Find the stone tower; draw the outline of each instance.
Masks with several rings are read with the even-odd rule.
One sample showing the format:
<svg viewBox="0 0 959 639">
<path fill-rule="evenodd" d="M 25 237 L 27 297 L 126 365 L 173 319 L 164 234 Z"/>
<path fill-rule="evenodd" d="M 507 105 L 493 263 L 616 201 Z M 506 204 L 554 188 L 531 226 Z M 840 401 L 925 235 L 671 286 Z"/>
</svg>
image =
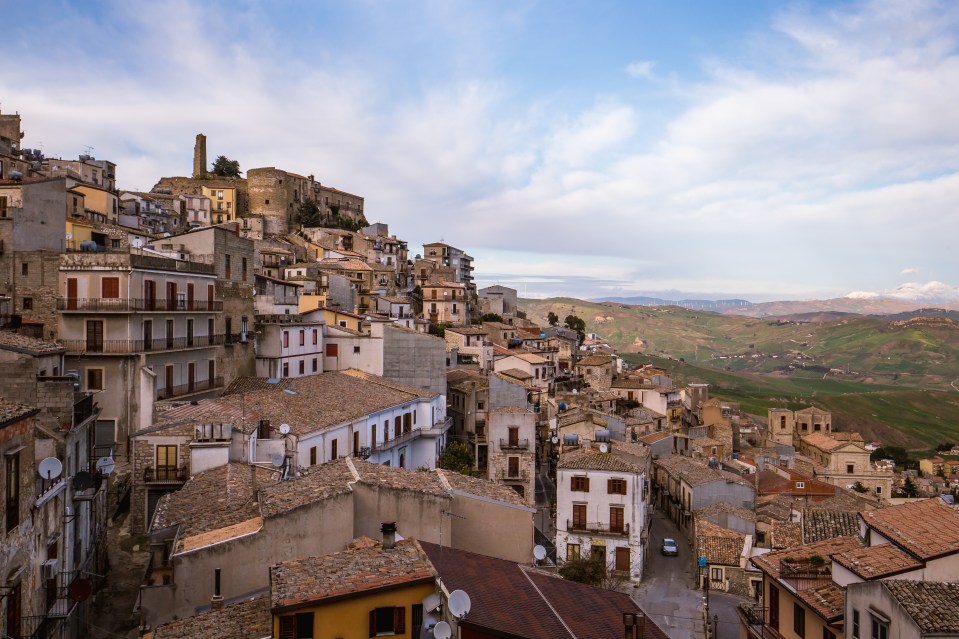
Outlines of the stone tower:
<svg viewBox="0 0 959 639">
<path fill-rule="evenodd" d="M 199 133 L 196 137 L 196 141 L 194 151 L 193 174 L 193 178 L 204 178 L 208 176 L 207 163 L 206 138 L 205 134 Z"/>
</svg>

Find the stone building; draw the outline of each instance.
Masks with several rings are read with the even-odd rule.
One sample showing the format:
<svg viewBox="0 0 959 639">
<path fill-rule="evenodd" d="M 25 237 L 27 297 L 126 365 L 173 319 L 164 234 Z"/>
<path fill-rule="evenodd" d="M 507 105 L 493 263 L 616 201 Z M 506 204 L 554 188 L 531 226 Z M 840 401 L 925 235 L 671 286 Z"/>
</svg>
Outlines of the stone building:
<svg viewBox="0 0 959 639">
<path fill-rule="evenodd" d="M 489 438 L 487 475 L 489 479 L 508 486 L 514 490 L 530 504 L 534 503 L 535 496 L 536 432 L 537 415 L 526 406 L 495 407 L 489 412 L 488 423 L 488 434 Z"/>
<path fill-rule="evenodd" d="M 295 216 L 300 205 L 310 200 L 319 201 L 321 185 L 312 175 L 304 176 L 271 167 L 264 167 L 247 170 L 250 213 L 263 218 L 263 233 L 284 234 L 296 228 Z"/>
</svg>

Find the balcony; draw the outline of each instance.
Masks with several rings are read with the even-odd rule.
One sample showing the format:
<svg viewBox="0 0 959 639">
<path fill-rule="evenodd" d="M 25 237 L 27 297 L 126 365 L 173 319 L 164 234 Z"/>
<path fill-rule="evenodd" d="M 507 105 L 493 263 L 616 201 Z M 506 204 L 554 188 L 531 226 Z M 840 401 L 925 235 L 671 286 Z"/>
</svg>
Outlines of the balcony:
<svg viewBox="0 0 959 639">
<path fill-rule="evenodd" d="M 520 439 L 512 440 L 500 438 L 499 442 L 501 450 L 529 450 L 529 439 Z"/>
<path fill-rule="evenodd" d="M 372 452 L 372 447 L 360 447 L 356 452 L 356 457 L 363 460 L 367 459 L 371 456 Z"/>
<path fill-rule="evenodd" d="M 736 610 L 742 625 L 748 632 L 748 636 L 754 639 L 764 639 L 767 635 L 771 639 L 781 635 L 764 623 L 766 612 L 767 609 L 757 604 L 749 603 L 738 604 Z"/>
<path fill-rule="evenodd" d="M 132 298 L 71 298 L 59 297 L 57 301 L 57 310 L 65 312 L 118 312 L 122 313 L 135 312 L 219 312 L 223 310 L 223 301 L 172 299 L 160 298 L 154 299 Z"/>
<path fill-rule="evenodd" d="M 496 476 L 497 480 L 509 482 L 525 482 L 529 480 L 529 474 L 528 470 L 524 468 L 512 473 L 509 469 L 501 469 L 498 471 Z"/>
<path fill-rule="evenodd" d="M 189 477 L 188 469 L 185 467 L 175 467 L 161 466 L 156 468 L 152 467 L 148 467 L 144 469 L 143 480 L 146 483 L 184 483 Z"/>
<path fill-rule="evenodd" d="M 586 533 L 628 537 L 629 535 L 629 524 L 627 523 L 620 526 L 616 526 L 609 523 L 599 522 L 584 522 L 567 519 L 567 531 L 572 532 L 586 532 Z"/>
<path fill-rule="evenodd" d="M 825 560 L 819 561 L 802 560 L 790 561 L 783 559 L 780 563 L 780 575 L 782 579 L 794 587 L 797 591 L 831 583 L 831 563 Z"/>
<path fill-rule="evenodd" d="M 183 384 L 167 388 L 161 388 L 157 390 L 157 400 L 164 400 L 190 394 L 219 388 L 224 385 L 224 377 L 215 377 L 217 378 L 202 380 L 197 380 L 191 383 Z"/>
<path fill-rule="evenodd" d="M 69 354 L 84 354 L 95 353 L 112 355 L 117 354 L 134 354 L 198 348 L 207 348 L 228 343 L 225 335 L 200 335 L 192 337 L 173 337 L 148 340 L 86 340 L 64 339 L 59 340 L 67 350 Z"/>
<path fill-rule="evenodd" d="M 76 426 L 82 423 L 91 417 L 99 414 L 100 410 L 98 405 L 94 400 L 93 393 L 85 392 L 74 392 L 73 419 L 73 425 Z"/>
</svg>

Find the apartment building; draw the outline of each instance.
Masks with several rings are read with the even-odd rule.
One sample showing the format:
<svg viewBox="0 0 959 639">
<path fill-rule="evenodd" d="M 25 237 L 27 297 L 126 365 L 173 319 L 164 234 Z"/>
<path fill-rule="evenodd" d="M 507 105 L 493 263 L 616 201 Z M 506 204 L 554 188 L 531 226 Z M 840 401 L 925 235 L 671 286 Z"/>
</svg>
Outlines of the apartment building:
<svg viewBox="0 0 959 639">
<path fill-rule="evenodd" d="M 321 213 L 329 218 L 337 216 L 357 222 L 365 219 L 364 197 L 343 191 L 330 186 L 321 185 L 317 202 L 320 207 Z"/>
<path fill-rule="evenodd" d="M 572 560 L 586 555 L 606 563 L 610 569 L 626 575 L 634 582 L 642 578 L 646 557 L 646 540 L 650 523 L 647 511 L 649 500 L 650 455 L 648 449 L 638 445 L 617 441 L 587 446 L 562 453 L 557 468 L 557 523 L 556 544 L 558 560 Z"/>
<path fill-rule="evenodd" d="M 535 498 L 536 431 L 538 415 L 525 405 L 492 408 L 488 414 L 488 454 L 487 475 L 489 479 L 508 486 L 532 505 Z"/>
<path fill-rule="evenodd" d="M 489 331 L 481 327 L 449 327 L 443 333 L 452 357 L 455 353 L 457 365 L 473 364 L 479 366 L 481 370 L 491 370 L 493 361 L 493 348 L 492 343 L 489 339 Z"/>
<path fill-rule="evenodd" d="M 66 365 L 79 373 L 83 390 L 99 392 L 103 426 L 98 428 L 98 446 L 116 444 L 120 456 L 127 455 L 130 433 L 151 423 L 153 401 L 200 395 L 224 387 L 219 361 L 223 353 L 224 335 L 216 332 L 217 319 L 222 315 L 223 301 L 216 299 L 216 271 L 214 265 L 156 256 L 142 250 L 128 249 L 124 252 L 92 253 L 67 253 L 61 256 L 57 305 L 59 312 L 58 333 L 68 352 Z"/>
<path fill-rule="evenodd" d="M 103 188 L 109 191 L 116 191 L 116 163 L 104 160 L 99 160 L 88 154 L 78 155 L 78 160 L 68 160 L 60 158 L 43 158 L 41 167 L 39 172 L 43 175 L 54 178 L 66 177 Z"/>
<path fill-rule="evenodd" d="M 210 199 L 204 195 L 188 194 L 183 196 L 186 221 L 187 225 L 191 228 L 198 228 L 212 225 L 212 204 Z"/>
<path fill-rule="evenodd" d="M 210 215 L 212 224 L 220 224 L 233 221 L 237 215 L 238 196 L 236 188 L 220 185 L 201 185 L 199 195 L 206 197 L 210 202 Z"/>
<path fill-rule="evenodd" d="M 267 378 L 286 378 L 317 374 L 323 372 L 324 343 L 322 322 L 302 320 L 298 315 L 259 318 L 257 324 L 256 347 L 256 376 Z"/>
<path fill-rule="evenodd" d="M 473 275 L 473 258 L 464 251 L 442 242 L 436 242 L 423 245 L 423 258 L 434 262 L 441 267 L 451 268 L 454 275 L 452 282 L 463 284 L 470 297 L 475 296 L 476 290 Z"/>
</svg>

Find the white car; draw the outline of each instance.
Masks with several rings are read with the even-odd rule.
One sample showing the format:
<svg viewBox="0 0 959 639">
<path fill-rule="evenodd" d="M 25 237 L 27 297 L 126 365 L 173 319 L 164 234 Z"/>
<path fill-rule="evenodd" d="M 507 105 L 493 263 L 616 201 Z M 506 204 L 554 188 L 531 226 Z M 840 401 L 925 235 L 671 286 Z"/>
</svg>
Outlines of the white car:
<svg viewBox="0 0 959 639">
<path fill-rule="evenodd" d="M 673 538 L 664 538 L 661 549 L 662 555 L 673 556 L 678 556 L 678 546 Z"/>
</svg>

